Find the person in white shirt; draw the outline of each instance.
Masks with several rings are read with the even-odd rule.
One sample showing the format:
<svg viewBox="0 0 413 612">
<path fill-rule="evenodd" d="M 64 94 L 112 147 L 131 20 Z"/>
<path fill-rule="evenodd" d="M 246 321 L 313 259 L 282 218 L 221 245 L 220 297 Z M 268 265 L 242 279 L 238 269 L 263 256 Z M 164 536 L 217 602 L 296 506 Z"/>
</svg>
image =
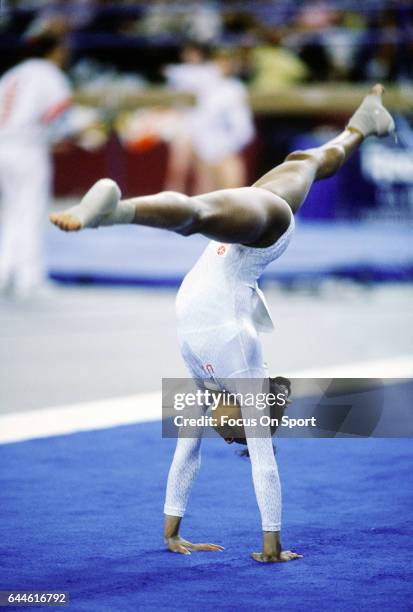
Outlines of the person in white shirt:
<svg viewBox="0 0 413 612">
<path fill-rule="evenodd" d="M 52 166 L 50 156 L 51 140 L 57 125 L 71 104 L 71 87 L 62 69 L 67 59 L 67 50 L 62 37 L 52 33 L 45 33 L 27 42 L 31 57 L 6 72 L 0 80 L 0 195 L 2 203 L 0 234 L 0 292 L 11 292 L 18 297 L 25 297 L 43 285 L 46 275 L 43 257 L 43 232 L 44 220 L 50 196 Z"/>
</svg>

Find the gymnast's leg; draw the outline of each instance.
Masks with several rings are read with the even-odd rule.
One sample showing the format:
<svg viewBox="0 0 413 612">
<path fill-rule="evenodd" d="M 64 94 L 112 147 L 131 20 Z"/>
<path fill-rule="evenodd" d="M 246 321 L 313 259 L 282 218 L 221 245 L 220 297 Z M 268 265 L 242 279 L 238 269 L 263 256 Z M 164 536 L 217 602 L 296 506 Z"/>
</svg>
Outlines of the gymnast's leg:
<svg viewBox="0 0 413 612">
<path fill-rule="evenodd" d="M 382 97 L 384 90 L 381 85 L 375 85 L 365 98 L 350 120 L 344 131 L 335 138 L 320 147 L 306 150 L 293 152 L 287 156 L 285 162 L 270 171 L 258 180 L 253 186 L 268 190 L 284 199 L 295 213 L 304 201 L 314 181 L 320 180 L 334 175 L 360 145 L 367 136 L 372 135 L 383 136 L 394 131 L 394 122 L 391 116 L 382 104 Z"/>
<path fill-rule="evenodd" d="M 367 136 L 374 134 L 380 136 L 385 135 L 394 130 L 394 121 L 382 104 L 383 87 L 377 84 L 365 98 L 350 120 L 346 129 L 336 138 L 321 147 L 292 153 L 287 158 L 285 162 L 262 177 L 251 187 L 222 190 L 192 197 L 174 192 L 164 192 L 154 195 L 121 200 L 119 188 L 111 179 L 99 180 L 85 196 L 80 204 L 63 213 L 52 214 L 50 220 L 61 229 L 67 231 L 76 231 L 84 228 L 129 223 L 166 229 L 186 236 L 199 233 L 216 240 L 229 243 L 241 243 L 259 248 L 271 245 L 284 233 L 290 222 L 291 210 L 295 213 L 303 202 L 314 181 L 328 177 L 335 173 Z"/>
</svg>

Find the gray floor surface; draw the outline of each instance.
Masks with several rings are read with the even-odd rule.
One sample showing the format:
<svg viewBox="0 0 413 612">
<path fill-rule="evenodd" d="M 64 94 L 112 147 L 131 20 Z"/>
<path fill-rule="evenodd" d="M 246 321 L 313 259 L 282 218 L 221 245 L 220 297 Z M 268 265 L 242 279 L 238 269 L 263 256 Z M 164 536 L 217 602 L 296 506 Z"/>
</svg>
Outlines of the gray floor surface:
<svg viewBox="0 0 413 612">
<path fill-rule="evenodd" d="M 175 328 L 174 307 L 175 291 L 132 288 L 72 287 L 56 286 L 46 295 L 24 302 L 15 303 L 0 297 L 0 413 L 23 411 L 151 391 L 160 390 L 161 378 L 186 376 L 186 372 L 179 354 Z M 266 293 L 276 324 L 276 332 L 262 336 L 266 358 L 275 374 L 289 375 L 293 371 L 315 367 L 391 358 L 413 353 L 413 285 L 376 285 L 368 288 L 348 282 L 328 282 L 311 292 L 307 289 L 288 291 L 276 286 L 266 287 Z"/>
</svg>

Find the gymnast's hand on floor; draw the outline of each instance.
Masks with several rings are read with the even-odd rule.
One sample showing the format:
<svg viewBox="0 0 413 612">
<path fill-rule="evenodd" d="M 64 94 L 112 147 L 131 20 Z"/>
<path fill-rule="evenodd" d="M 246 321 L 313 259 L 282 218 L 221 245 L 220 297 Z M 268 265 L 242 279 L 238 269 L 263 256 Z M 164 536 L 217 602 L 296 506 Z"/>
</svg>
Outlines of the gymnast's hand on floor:
<svg viewBox="0 0 413 612">
<path fill-rule="evenodd" d="M 197 543 L 199 544 L 192 543 L 184 539 L 178 535 L 164 539 L 167 546 L 170 551 L 178 553 L 187 555 L 195 551 L 201 551 L 220 552 L 224 550 L 224 547 L 216 544 L 206 543 Z"/>
<path fill-rule="evenodd" d="M 298 559 L 304 556 L 291 551 L 282 551 L 282 548 L 280 538 L 280 532 L 276 531 L 272 532 L 263 532 L 263 552 L 255 552 L 251 554 L 252 558 L 258 562 L 265 563 L 271 563 L 284 562 Z"/>
<path fill-rule="evenodd" d="M 252 558 L 258 562 L 267 563 L 271 563 L 284 562 L 299 559 L 304 556 L 291 551 L 282 551 L 281 553 L 272 555 L 267 555 L 261 552 L 256 552 L 252 553 Z"/>
</svg>

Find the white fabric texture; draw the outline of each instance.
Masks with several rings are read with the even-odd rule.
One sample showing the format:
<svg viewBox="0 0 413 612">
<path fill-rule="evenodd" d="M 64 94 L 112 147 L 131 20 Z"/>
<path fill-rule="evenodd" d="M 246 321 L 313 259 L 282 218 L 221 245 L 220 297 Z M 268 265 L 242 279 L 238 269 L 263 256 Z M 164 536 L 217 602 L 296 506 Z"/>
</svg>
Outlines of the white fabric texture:
<svg viewBox="0 0 413 612">
<path fill-rule="evenodd" d="M 199 158 L 206 162 L 216 164 L 230 155 L 237 154 L 253 139 L 255 131 L 252 115 L 249 104 L 247 90 L 244 84 L 238 79 L 224 76 L 213 62 L 199 65 L 184 64 L 168 66 L 165 71 L 169 85 L 177 89 L 192 92 L 196 95 L 196 104 L 187 114 L 187 129 L 192 141 L 193 148 Z"/>
<path fill-rule="evenodd" d="M 366 137 L 372 134 L 383 136 L 395 130 L 395 124 L 391 115 L 383 105 L 380 97 L 374 94 L 370 94 L 365 97 L 361 104 L 350 119 L 348 127 L 354 128 L 358 130 Z"/>
<path fill-rule="evenodd" d="M 291 240 L 294 229 L 294 219 L 292 215 L 290 226 L 282 237 L 272 246 L 262 249 L 256 249 L 239 245 L 221 245 L 212 241 L 194 267 L 185 278 L 177 296 L 178 333 L 183 358 L 190 373 L 196 380 L 211 377 L 219 384 L 225 379 L 225 388 L 231 392 L 246 391 L 241 379 L 247 379 L 249 391 L 255 383 L 250 379 L 256 379 L 256 386 L 261 390 L 264 381 L 268 381 L 268 372 L 263 360 L 256 322 L 254 318 L 257 295 L 257 280 L 267 265 L 283 253 Z M 281 487 L 269 430 L 258 432 L 245 427 L 251 462 L 254 487 L 261 515 L 263 531 L 279 531 L 281 524 Z M 164 513 L 179 516 L 184 515 L 191 487 L 200 465 L 200 449 L 203 430 L 200 426 L 194 433 L 194 438 L 179 437 L 168 480 Z M 242 413 L 244 419 L 256 415 L 255 408 L 242 407 Z M 229 383 L 228 379 L 233 379 L 233 384 Z"/>
<path fill-rule="evenodd" d="M 0 143 L 5 145 L 21 143 L 21 146 L 30 145 L 46 146 L 52 136 L 52 124 L 65 108 L 70 101 L 71 89 L 69 82 L 63 72 L 50 61 L 42 59 L 30 59 L 19 64 L 5 73 L 0 80 Z"/>
<path fill-rule="evenodd" d="M 42 284 L 45 279 L 43 244 L 43 233 L 48 202 L 51 176 L 48 153 L 36 147 L 27 147 L 23 153 L 19 147 L 14 147 L 4 150 L 0 146 L 0 191 L 2 202 L 2 221 L 0 227 L 0 289 L 5 288 L 12 283 L 17 294 L 25 295 Z"/>
<path fill-rule="evenodd" d="M 24 295 L 41 285 L 46 276 L 43 254 L 43 233 L 46 211 L 50 194 L 51 164 L 49 153 L 49 144 L 56 119 L 65 109 L 71 94 L 70 86 L 64 74 L 51 61 L 36 59 L 23 62 L 5 73 L 0 80 L 0 195 L 2 206 L 2 220 L 0 232 L 0 290 L 13 284 L 16 293 Z"/>
<path fill-rule="evenodd" d="M 135 207 L 132 202 L 128 201 L 120 202 L 121 192 L 116 182 L 108 178 L 104 178 L 96 182 L 88 191 L 84 196 L 79 204 L 67 210 L 66 214 L 74 217 L 79 220 L 83 228 L 96 228 L 100 226 L 108 226 L 116 224 L 127 224 L 132 222 L 135 211 Z"/>
</svg>

